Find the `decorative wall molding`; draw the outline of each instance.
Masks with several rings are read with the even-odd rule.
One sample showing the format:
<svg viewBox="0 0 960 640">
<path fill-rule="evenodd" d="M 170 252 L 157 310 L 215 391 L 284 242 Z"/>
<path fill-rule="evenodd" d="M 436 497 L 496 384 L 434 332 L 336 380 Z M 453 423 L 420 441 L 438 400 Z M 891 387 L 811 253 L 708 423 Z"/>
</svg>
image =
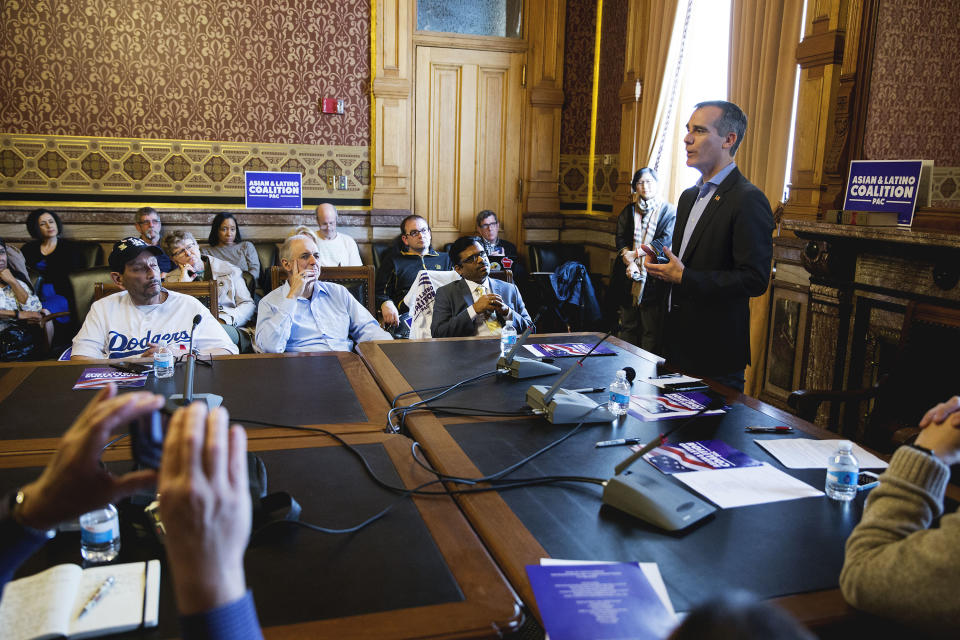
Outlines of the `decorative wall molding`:
<svg viewBox="0 0 960 640">
<path fill-rule="evenodd" d="M 81 199 L 97 200 L 107 196 L 124 196 L 133 201 L 162 197 L 162 201 L 187 203 L 200 197 L 216 196 L 227 202 L 244 201 L 244 170 L 300 172 L 303 176 L 304 199 L 350 199 L 364 201 L 369 199 L 370 169 L 367 146 L 306 145 L 149 139 L 0 134 L 0 191 L 7 200 L 43 194 L 58 200 L 65 193 Z M 347 190 L 336 190 L 334 185 L 338 176 L 347 176 Z"/>
</svg>

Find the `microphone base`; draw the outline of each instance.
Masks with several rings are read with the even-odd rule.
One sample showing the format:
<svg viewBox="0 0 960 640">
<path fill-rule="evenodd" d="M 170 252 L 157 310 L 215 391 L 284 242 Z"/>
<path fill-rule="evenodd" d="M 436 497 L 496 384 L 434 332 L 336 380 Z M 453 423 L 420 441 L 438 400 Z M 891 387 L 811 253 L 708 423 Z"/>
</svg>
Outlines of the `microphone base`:
<svg viewBox="0 0 960 640">
<path fill-rule="evenodd" d="M 206 401 L 208 410 L 221 406 L 224 397 L 214 394 L 204 393 L 193 394 L 193 401 Z M 168 403 L 177 407 L 188 406 L 183 394 L 176 394 L 169 396 Z"/>
<path fill-rule="evenodd" d="M 549 375 L 561 372 L 559 367 L 530 358 L 515 356 L 512 362 L 508 364 L 505 357 L 501 356 L 498 360 L 497 365 L 497 369 L 509 369 L 508 375 L 515 379 L 522 379 L 544 375 Z"/>
<path fill-rule="evenodd" d="M 543 399 L 550 388 L 544 385 L 533 385 L 527 389 L 526 398 L 527 404 L 536 411 L 542 411 L 547 420 L 553 424 L 570 424 L 582 422 L 609 422 L 618 418 L 608 411 L 605 405 L 601 405 L 585 395 L 561 388 L 553 396 L 548 404 L 544 403 Z"/>
<path fill-rule="evenodd" d="M 636 469 L 636 471 L 627 471 L 608 480 L 602 496 L 603 503 L 640 519 L 658 528 L 668 531 L 676 531 L 684 529 L 715 512 L 716 508 L 671 481 L 657 471 Z"/>
</svg>

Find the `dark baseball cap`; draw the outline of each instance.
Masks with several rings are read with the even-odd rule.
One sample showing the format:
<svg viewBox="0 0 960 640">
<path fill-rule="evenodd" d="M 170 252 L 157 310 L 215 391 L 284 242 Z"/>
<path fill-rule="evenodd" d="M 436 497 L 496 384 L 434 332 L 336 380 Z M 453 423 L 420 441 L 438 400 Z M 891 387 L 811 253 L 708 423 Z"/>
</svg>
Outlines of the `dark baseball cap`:
<svg viewBox="0 0 960 640">
<path fill-rule="evenodd" d="M 116 243 L 114 245 L 108 260 L 111 271 L 115 272 L 122 273 L 126 263 L 134 259 L 144 251 L 148 251 L 155 256 L 159 256 L 163 253 L 160 248 L 149 244 L 137 237 L 127 237 Z"/>
</svg>

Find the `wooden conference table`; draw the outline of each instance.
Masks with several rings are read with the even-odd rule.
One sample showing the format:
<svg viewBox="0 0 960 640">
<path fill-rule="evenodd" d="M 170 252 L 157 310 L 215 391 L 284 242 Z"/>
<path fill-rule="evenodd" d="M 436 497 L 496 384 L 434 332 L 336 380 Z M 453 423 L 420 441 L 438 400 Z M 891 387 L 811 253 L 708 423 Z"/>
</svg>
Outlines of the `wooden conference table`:
<svg viewBox="0 0 960 640">
<path fill-rule="evenodd" d="M 345 637 L 412 638 L 491 638 L 518 628 L 522 620 L 518 599 L 455 504 L 448 496 L 405 498 L 372 482 L 356 457 L 328 436 L 276 428 L 248 429 L 250 449 L 265 462 L 269 492 L 288 491 L 302 506 L 300 520 L 332 529 L 350 528 L 393 504 L 387 516 L 352 534 L 325 534 L 286 524 L 275 524 L 253 536 L 245 557 L 247 576 L 267 638 Z M 212 369 L 198 366 L 196 391 L 219 393 L 236 421 L 248 419 L 321 427 L 338 434 L 353 445 L 386 484 L 409 489 L 434 479 L 412 460 L 408 438 L 382 433 L 388 404 L 356 354 L 339 353 L 289 356 L 241 356 L 215 358 Z M 37 478 L 63 431 L 93 394 L 70 390 L 86 365 L 67 363 L 27 363 L 0 367 L 0 495 Z M 121 510 L 121 562 L 164 557 L 161 546 L 137 526 L 139 509 Z M 21 567 L 18 578 L 63 562 L 79 563 L 79 535 L 63 532 Z M 170 577 L 162 580 L 159 627 L 126 635 L 137 638 L 171 638 L 179 635 Z M 115 446 L 102 456 L 114 471 L 129 469 L 129 447 Z M 148 378 L 147 389 L 169 393 L 180 390 L 180 366 L 172 383 Z"/>
<path fill-rule="evenodd" d="M 846 537 L 861 517 L 863 496 L 845 505 L 820 497 L 722 510 L 684 531 L 669 534 L 602 504 L 599 485 L 570 483 L 458 496 L 462 508 L 525 603 L 536 610 L 524 567 L 543 558 L 657 562 L 675 607 L 683 612 L 706 598 L 739 588 L 776 601 L 810 627 L 828 626 L 853 614 L 837 589 Z M 521 411 L 529 384 L 552 384 L 557 375 L 518 381 L 494 376 L 466 385 L 435 403 L 457 408 L 467 415 L 437 416 L 428 412 L 411 412 L 405 426 L 436 468 L 449 475 L 471 478 L 493 473 L 531 454 L 569 431 L 574 425 L 550 425 L 544 418 L 483 416 L 480 410 Z M 358 349 L 388 398 L 410 390 L 450 384 L 493 370 L 500 348 L 495 339 L 466 338 L 362 343 Z M 592 424 L 512 475 L 523 479 L 554 475 L 574 475 L 609 478 L 615 465 L 629 455 L 627 447 L 594 448 L 597 441 L 626 437 L 652 438 L 664 428 L 662 423 L 646 423 L 629 416 L 616 423 Z M 777 436 L 744 433 L 746 425 L 790 425 L 802 436 L 831 437 L 835 436 L 768 405 L 718 385 L 712 386 L 726 395 L 731 410 L 722 416 L 700 417 L 671 439 L 675 440 L 720 439 L 759 460 L 784 468 L 753 441 Z M 645 352 L 614 338 L 607 340 L 617 355 L 590 357 L 563 383 L 565 388 L 607 387 L 618 368 L 633 366 L 639 380 L 656 374 L 656 364 Z M 531 342 L 596 342 L 598 334 L 532 336 Z M 822 488 L 825 470 L 783 470 L 816 488 Z M 576 363 L 573 357 L 554 361 L 564 371 Z M 655 388 L 636 383 L 633 392 L 653 393 Z M 423 392 L 400 403 L 405 404 L 430 395 Z"/>
</svg>

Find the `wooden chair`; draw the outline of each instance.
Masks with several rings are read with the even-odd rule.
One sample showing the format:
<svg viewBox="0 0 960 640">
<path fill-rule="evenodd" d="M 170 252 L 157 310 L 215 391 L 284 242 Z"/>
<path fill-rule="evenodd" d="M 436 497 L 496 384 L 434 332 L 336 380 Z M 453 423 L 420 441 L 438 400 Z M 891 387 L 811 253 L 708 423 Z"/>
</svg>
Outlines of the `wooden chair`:
<svg viewBox="0 0 960 640">
<path fill-rule="evenodd" d="M 204 281 L 169 283 L 163 285 L 165 289 L 194 297 L 207 307 L 214 318 L 218 318 L 219 313 L 218 294 L 218 286 L 216 280 Z M 95 282 L 93 300 L 98 300 L 108 295 L 121 291 L 120 287 L 112 282 Z"/>
<path fill-rule="evenodd" d="M 333 282 L 346 287 L 357 300 L 370 311 L 371 315 L 376 316 L 374 267 L 367 265 L 362 266 L 340 267 L 322 267 L 320 276 L 320 280 Z M 271 271 L 271 290 L 275 289 L 283 284 L 288 279 L 285 270 L 278 266 L 272 266 Z"/>
<path fill-rule="evenodd" d="M 893 367 L 870 388 L 847 390 L 796 390 L 788 397 L 788 404 L 802 418 L 813 422 L 822 402 L 838 403 L 839 409 L 831 413 L 842 422 L 837 430 L 842 435 L 859 440 L 881 451 L 891 451 L 917 433 L 918 422 L 927 410 L 960 391 L 960 375 L 956 371 L 955 364 L 960 356 L 960 310 L 926 303 L 910 302 L 907 308 Z M 862 434 L 858 432 L 859 422 L 865 416 Z"/>
<path fill-rule="evenodd" d="M 489 271 L 489 277 L 513 284 L 514 282 L 513 271 L 509 269 L 503 269 L 505 270 Z"/>
</svg>

